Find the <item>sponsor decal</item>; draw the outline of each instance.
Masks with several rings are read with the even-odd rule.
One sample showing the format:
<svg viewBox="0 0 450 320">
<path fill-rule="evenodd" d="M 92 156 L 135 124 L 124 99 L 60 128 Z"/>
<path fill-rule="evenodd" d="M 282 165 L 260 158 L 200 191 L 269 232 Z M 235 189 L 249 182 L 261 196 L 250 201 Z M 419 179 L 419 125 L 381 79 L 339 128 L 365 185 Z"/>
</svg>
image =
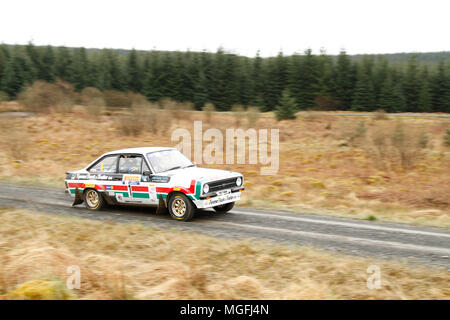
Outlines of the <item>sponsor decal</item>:
<svg viewBox="0 0 450 320">
<path fill-rule="evenodd" d="M 95 184 L 85 184 L 85 188 L 95 188 Z"/>
<path fill-rule="evenodd" d="M 170 178 L 171 177 L 163 176 L 151 176 L 150 178 L 151 182 L 160 182 L 164 183 L 165 182 L 169 182 Z"/>
<path fill-rule="evenodd" d="M 149 188 L 149 199 L 154 202 L 158 201 L 157 200 L 157 198 L 156 187 L 154 185 L 150 185 Z"/>
<path fill-rule="evenodd" d="M 116 194 L 116 197 L 117 201 L 122 202 L 124 201 L 123 196 L 122 194 Z"/>
<path fill-rule="evenodd" d="M 111 185 L 107 185 L 106 188 L 106 189 L 111 190 L 112 188 L 112 186 Z"/>
<path fill-rule="evenodd" d="M 230 194 L 231 195 L 222 196 L 209 200 L 209 205 L 212 206 L 213 206 L 239 199 L 240 197 L 240 195 L 236 195 Z"/>
<path fill-rule="evenodd" d="M 122 184 L 127 185 L 139 185 L 141 180 L 141 175 L 123 175 L 122 182 Z"/>
<path fill-rule="evenodd" d="M 122 181 L 122 184 L 125 185 L 140 185 L 140 181 Z"/>
<path fill-rule="evenodd" d="M 141 175 L 133 175 L 129 174 L 131 175 L 123 175 L 122 181 L 141 181 Z"/>
</svg>

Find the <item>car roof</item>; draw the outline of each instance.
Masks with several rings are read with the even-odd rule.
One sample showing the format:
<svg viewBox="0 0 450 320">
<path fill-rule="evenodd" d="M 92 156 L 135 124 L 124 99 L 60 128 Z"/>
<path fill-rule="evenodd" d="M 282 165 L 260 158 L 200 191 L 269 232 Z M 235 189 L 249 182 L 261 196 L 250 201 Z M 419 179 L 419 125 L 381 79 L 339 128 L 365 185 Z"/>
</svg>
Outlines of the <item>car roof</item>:
<svg viewBox="0 0 450 320">
<path fill-rule="evenodd" d="M 137 148 L 131 148 L 116 150 L 106 153 L 103 155 L 122 153 L 133 153 L 144 154 L 157 151 L 169 150 L 176 149 L 172 147 L 139 147 Z"/>
</svg>

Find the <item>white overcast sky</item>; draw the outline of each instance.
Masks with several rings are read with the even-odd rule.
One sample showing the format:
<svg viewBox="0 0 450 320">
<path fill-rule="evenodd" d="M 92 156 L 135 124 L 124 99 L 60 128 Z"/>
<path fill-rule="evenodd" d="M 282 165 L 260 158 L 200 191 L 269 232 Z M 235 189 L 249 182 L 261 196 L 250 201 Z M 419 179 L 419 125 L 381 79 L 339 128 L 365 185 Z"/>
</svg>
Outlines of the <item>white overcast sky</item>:
<svg viewBox="0 0 450 320">
<path fill-rule="evenodd" d="M 57 45 L 107 48 L 177 50 L 214 51 L 220 46 L 232 52 L 253 57 L 259 48 L 262 56 L 276 55 L 282 48 L 285 55 L 311 48 L 317 54 L 322 46 L 329 54 L 336 54 L 344 47 L 350 54 L 367 53 L 450 51 L 450 0 L 409 1 L 397 0 L 354 0 L 267 1 L 263 0 L 180 0 L 151 1 L 147 0 L 89 0 L 2 0 L 0 7 L 0 42 L 11 44 L 24 44 L 31 40 L 37 45 Z"/>
</svg>

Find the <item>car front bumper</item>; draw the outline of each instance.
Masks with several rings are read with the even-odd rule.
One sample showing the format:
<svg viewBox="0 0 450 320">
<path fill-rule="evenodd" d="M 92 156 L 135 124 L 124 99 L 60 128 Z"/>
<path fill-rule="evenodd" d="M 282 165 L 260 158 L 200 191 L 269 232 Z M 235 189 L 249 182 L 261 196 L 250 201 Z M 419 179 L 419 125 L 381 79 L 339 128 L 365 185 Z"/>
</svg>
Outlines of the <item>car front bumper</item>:
<svg viewBox="0 0 450 320">
<path fill-rule="evenodd" d="M 227 203 L 239 201 L 241 196 L 241 192 L 232 192 L 234 193 L 229 193 L 224 195 L 216 196 L 208 199 L 196 200 L 193 201 L 197 208 L 201 209 L 214 207 L 220 205 L 226 204 Z"/>
</svg>

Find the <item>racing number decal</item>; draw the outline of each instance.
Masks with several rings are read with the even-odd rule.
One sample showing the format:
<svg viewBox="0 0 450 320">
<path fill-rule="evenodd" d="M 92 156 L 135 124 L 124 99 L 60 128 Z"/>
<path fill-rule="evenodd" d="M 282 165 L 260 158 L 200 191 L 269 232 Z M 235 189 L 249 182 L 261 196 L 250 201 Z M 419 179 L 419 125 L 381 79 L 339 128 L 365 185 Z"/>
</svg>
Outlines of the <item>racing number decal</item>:
<svg viewBox="0 0 450 320">
<path fill-rule="evenodd" d="M 148 188 L 149 192 L 149 198 L 151 202 L 155 202 L 155 203 L 157 202 L 157 198 L 156 189 L 155 185 L 150 184 Z"/>
</svg>

